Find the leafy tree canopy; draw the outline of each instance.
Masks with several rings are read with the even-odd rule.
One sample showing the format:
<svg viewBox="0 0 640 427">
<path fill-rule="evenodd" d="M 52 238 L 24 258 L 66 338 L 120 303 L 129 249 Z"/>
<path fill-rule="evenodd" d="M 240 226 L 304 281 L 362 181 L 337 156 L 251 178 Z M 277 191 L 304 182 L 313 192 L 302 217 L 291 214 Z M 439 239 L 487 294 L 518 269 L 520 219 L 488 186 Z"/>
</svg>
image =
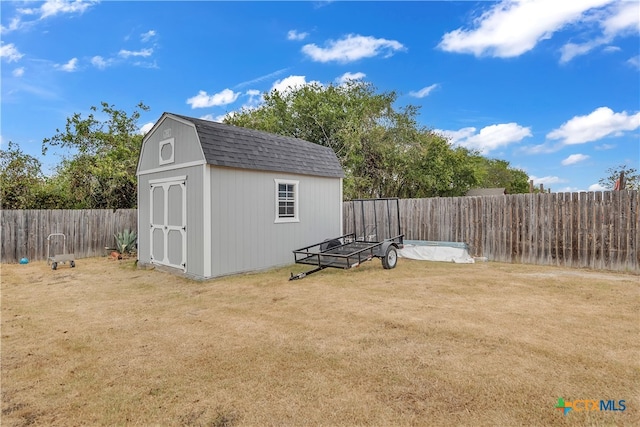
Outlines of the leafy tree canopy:
<svg viewBox="0 0 640 427">
<path fill-rule="evenodd" d="M 631 168 L 624 165 L 621 165 L 607 169 L 606 173 L 607 175 L 599 180 L 600 185 L 608 190 L 612 190 L 616 187 L 616 182 L 620 177 L 622 172 L 624 174 L 625 188 L 627 190 L 640 190 L 640 176 L 635 168 Z"/>
<path fill-rule="evenodd" d="M 410 105 L 400 109 L 393 108 L 397 97 L 395 92 L 377 93 L 373 85 L 360 81 L 351 81 L 344 85 L 307 85 L 280 92 L 276 90 L 264 94 L 264 103 L 256 109 L 245 109 L 224 119 L 226 123 L 303 139 L 333 148 L 345 170 L 344 193 L 346 198 L 373 197 L 424 197 L 464 195 L 468 189 L 483 186 L 494 176 L 492 169 L 498 169 L 505 177 L 500 183 L 512 192 L 528 191 L 528 178 L 524 172 L 510 169 L 507 162 L 495 164 L 462 147 L 454 147 L 442 136 L 417 124 L 418 107 Z"/>
<path fill-rule="evenodd" d="M 70 148 L 76 153 L 72 156 L 64 159 L 58 168 L 53 184 L 63 192 L 68 208 L 134 208 L 137 203 L 137 194 L 136 167 L 143 136 L 138 133 L 138 121 L 141 111 L 147 111 L 148 107 L 141 103 L 137 105 L 133 112 L 129 115 L 126 111 L 118 109 L 102 101 L 100 111 L 96 106 L 91 107 L 91 113 L 84 119 L 79 112 L 68 118 L 64 130 L 57 129 L 54 137 L 43 139 L 42 150 L 44 155 L 50 147 Z M 107 118 L 101 120 L 95 115 L 99 112 Z"/>
</svg>

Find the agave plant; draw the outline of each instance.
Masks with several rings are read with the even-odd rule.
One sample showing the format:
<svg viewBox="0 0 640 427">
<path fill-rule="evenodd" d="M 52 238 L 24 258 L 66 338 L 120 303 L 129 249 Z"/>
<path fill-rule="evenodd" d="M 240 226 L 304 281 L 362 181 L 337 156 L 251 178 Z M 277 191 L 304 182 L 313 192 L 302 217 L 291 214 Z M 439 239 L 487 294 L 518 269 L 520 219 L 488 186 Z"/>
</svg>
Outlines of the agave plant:
<svg viewBox="0 0 640 427">
<path fill-rule="evenodd" d="M 124 231 L 114 235 L 116 241 L 116 245 L 117 249 L 120 254 L 127 254 L 133 252 L 135 249 L 137 240 L 137 236 L 136 232 L 125 229 Z"/>
</svg>

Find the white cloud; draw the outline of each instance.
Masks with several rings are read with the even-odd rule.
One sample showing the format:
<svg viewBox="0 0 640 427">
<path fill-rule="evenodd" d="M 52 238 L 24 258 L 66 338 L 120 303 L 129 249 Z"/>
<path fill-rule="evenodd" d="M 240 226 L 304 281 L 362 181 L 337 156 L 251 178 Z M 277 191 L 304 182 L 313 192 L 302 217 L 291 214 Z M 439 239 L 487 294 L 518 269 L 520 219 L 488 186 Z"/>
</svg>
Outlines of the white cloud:
<svg viewBox="0 0 640 427">
<path fill-rule="evenodd" d="M 594 184 L 593 184 L 588 187 L 588 191 L 605 191 L 610 190 L 612 189 L 603 186 L 598 183 Z"/>
<path fill-rule="evenodd" d="M 582 154 L 574 154 L 570 155 L 561 161 L 561 164 L 565 166 L 575 164 L 586 160 L 590 158 L 590 156 Z"/>
<path fill-rule="evenodd" d="M 308 37 L 309 33 L 305 32 L 300 32 L 300 33 L 296 30 L 289 30 L 287 34 L 287 39 L 290 40 L 300 41 L 306 39 L 304 38 Z"/>
<path fill-rule="evenodd" d="M 438 87 L 438 84 L 432 84 L 432 85 L 425 87 L 418 91 L 411 91 L 409 94 L 410 96 L 418 98 L 423 98 L 429 95 L 434 89 Z"/>
<path fill-rule="evenodd" d="M 586 13 L 592 9 L 605 6 L 614 0 L 591 0 L 569 1 L 547 0 L 530 1 L 524 0 L 504 0 L 494 5 L 475 20 L 473 29 L 467 29 L 459 28 L 444 35 L 438 47 L 444 51 L 460 53 L 469 53 L 477 56 L 516 57 L 534 48 L 538 42 L 550 38 L 557 31 L 568 25 L 583 19 Z"/>
<path fill-rule="evenodd" d="M 16 11 L 18 15 L 12 18 L 8 27 L 0 26 L 0 33 L 4 34 L 25 28 L 34 25 L 38 20 L 42 20 L 62 14 L 81 14 L 99 2 L 98 0 L 89 0 L 85 1 L 77 0 L 47 0 L 36 8 L 17 8 Z M 23 20 L 22 17 L 34 17 L 30 20 Z M 29 4 L 27 1 L 23 3 Z M 30 2 L 32 4 L 37 2 Z"/>
<path fill-rule="evenodd" d="M 8 27 L 7 27 L 0 25 L 0 34 L 5 34 L 16 30 L 22 27 L 22 22 L 20 18 L 16 17 L 15 17 L 11 19 L 11 20 Z"/>
<path fill-rule="evenodd" d="M 622 50 L 620 47 L 611 45 L 603 48 L 603 52 L 610 53 L 617 52 Z"/>
<path fill-rule="evenodd" d="M 600 151 L 609 150 L 614 148 L 617 146 L 614 144 L 602 144 L 595 147 L 594 147 L 595 149 Z"/>
<path fill-rule="evenodd" d="M 191 105 L 191 109 L 200 108 L 205 108 L 215 106 L 227 105 L 235 102 L 241 92 L 234 92 L 229 89 L 225 89 L 217 94 L 209 95 L 204 91 L 199 91 L 198 95 L 187 99 L 186 103 Z"/>
<path fill-rule="evenodd" d="M 457 131 L 452 131 L 434 130 L 448 138 L 452 144 L 474 150 L 478 150 L 481 154 L 486 154 L 496 149 L 508 146 L 508 145 L 519 142 L 526 137 L 532 136 L 530 127 L 523 127 L 515 123 L 506 123 L 487 126 L 483 128 L 476 134 L 476 127 L 471 127 L 463 128 Z"/>
<path fill-rule="evenodd" d="M 95 4 L 99 3 L 99 1 L 57 0 L 47 0 L 40 8 L 35 10 L 36 13 L 40 14 L 40 19 L 42 19 L 60 14 L 83 13 L 89 8 Z"/>
<path fill-rule="evenodd" d="M 24 67 L 20 67 L 18 68 L 17 68 L 12 71 L 12 75 L 15 77 L 21 77 L 24 75 L 25 69 Z"/>
<path fill-rule="evenodd" d="M 141 127 L 139 131 L 141 135 L 144 135 L 149 132 L 154 125 L 156 123 L 152 122 L 148 122 Z"/>
<path fill-rule="evenodd" d="M 296 76 L 292 75 L 281 80 L 277 80 L 272 86 L 271 91 L 276 90 L 281 93 L 285 93 L 289 91 L 297 89 L 306 85 L 310 85 L 315 84 L 322 86 L 320 82 L 316 81 L 306 82 L 306 76 Z"/>
<path fill-rule="evenodd" d="M 531 175 L 530 174 L 529 178 L 534 181 L 534 185 L 537 185 L 542 184 L 545 186 L 552 185 L 550 184 L 564 183 L 568 181 L 566 180 L 556 176 L 550 176 L 538 177 Z"/>
<path fill-rule="evenodd" d="M 91 64 L 97 68 L 100 69 L 104 69 L 111 65 L 113 61 L 114 60 L 110 59 L 105 60 L 103 57 L 99 56 L 95 56 L 91 58 Z"/>
<path fill-rule="evenodd" d="M 78 59 L 74 57 L 74 58 L 70 59 L 67 63 L 60 65 L 56 65 L 56 68 L 66 72 L 73 72 L 77 70 Z"/>
<path fill-rule="evenodd" d="M 640 55 L 638 55 L 631 58 L 626 61 L 627 63 L 628 64 L 634 68 L 640 70 Z"/>
<path fill-rule="evenodd" d="M 640 127 L 640 112 L 633 115 L 628 115 L 626 111 L 619 113 L 614 113 L 609 107 L 599 107 L 591 113 L 585 116 L 576 116 L 564 123 L 559 128 L 552 131 L 547 134 L 547 138 L 553 140 L 559 140 L 562 144 L 567 145 L 580 144 L 598 140 L 611 135 L 616 136 L 620 136 L 623 132 L 635 130 Z"/>
<path fill-rule="evenodd" d="M 336 78 L 335 80 L 338 84 L 343 85 L 350 81 L 360 80 L 366 77 L 366 74 L 361 72 L 351 73 L 352 72 L 347 72 L 342 75 Z"/>
<path fill-rule="evenodd" d="M 0 46 L 0 57 L 4 59 L 10 63 L 19 61 L 24 55 L 20 53 L 13 43 L 8 44 L 4 44 Z"/>
<path fill-rule="evenodd" d="M 137 51 L 132 51 L 123 49 L 119 51 L 118 55 L 121 57 L 125 58 L 134 57 L 148 57 L 152 55 L 153 53 L 153 49 L 151 48 L 147 48 Z"/>
<path fill-rule="evenodd" d="M 627 2 L 621 1 L 615 3 L 603 12 L 604 18 L 599 20 L 602 34 L 582 44 L 567 43 L 561 50 L 562 53 L 560 62 L 567 62 L 577 56 L 585 54 L 597 47 L 608 44 L 613 41 L 616 37 L 640 32 L 640 3 L 635 1 Z M 609 50 L 607 46 L 603 49 L 609 52 L 617 48 L 612 46 Z"/>
<path fill-rule="evenodd" d="M 631 33 L 635 33 L 640 32 L 640 2 L 634 1 L 619 1 L 611 9 L 611 13 L 605 20 L 602 25 L 605 36 L 612 38 L 622 33 L 630 32 Z"/>
<path fill-rule="evenodd" d="M 379 39 L 369 36 L 364 36 L 351 34 L 339 40 L 329 40 L 326 44 L 327 47 L 323 48 L 313 44 L 308 44 L 302 47 L 302 52 L 309 56 L 313 60 L 319 62 L 329 62 L 334 61 L 344 63 L 356 61 L 365 58 L 374 57 L 379 55 L 390 56 L 397 51 L 407 50 L 400 42 L 393 40 Z"/>
<path fill-rule="evenodd" d="M 143 42 L 147 42 L 149 41 L 157 35 L 156 31 L 154 30 L 149 30 L 149 31 L 140 35 L 141 41 Z"/>
</svg>

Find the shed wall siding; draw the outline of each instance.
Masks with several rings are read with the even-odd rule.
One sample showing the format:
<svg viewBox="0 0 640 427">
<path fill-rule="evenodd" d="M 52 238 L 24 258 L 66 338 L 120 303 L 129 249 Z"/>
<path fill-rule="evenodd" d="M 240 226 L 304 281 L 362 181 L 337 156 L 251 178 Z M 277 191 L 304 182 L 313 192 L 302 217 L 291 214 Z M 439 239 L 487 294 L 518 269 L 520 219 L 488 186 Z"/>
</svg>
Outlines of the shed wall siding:
<svg viewBox="0 0 640 427">
<path fill-rule="evenodd" d="M 150 243 L 150 180 L 164 179 L 182 176 L 186 176 L 187 230 L 187 274 L 199 277 L 204 277 L 204 266 L 203 249 L 204 245 L 203 226 L 203 170 L 205 166 L 194 166 L 186 168 L 178 168 L 168 171 L 140 175 L 138 181 L 138 198 L 139 204 L 138 211 L 138 257 L 140 262 L 144 264 L 150 263 L 151 248 Z"/>
<path fill-rule="evenodd" d="M 204 158 L 201 146 L 198 140 L 194 127 L 176 120 L 169 118 L 165 118 L 157 127 L 145 140 L 141 156 L 138 173 L 161 168 L 166 168 L 179 167 L 180 164 L 190 163 L 199 161 L 204 162 Z M 160 142 L 169 138 L 174 138 L 174 159 L 173 163 L 160 165 Z"/>
<path fill-rule="evenodd" d="M 292 250 L 332 237 L 338 236 L 341 231 L 341 179 L 214 167 L 211 171 L 211 235 L 212 277 L 242 272 L 259 270 L 293 263 Z M 275 179 L 292 180 L 299 181 L 299 223 L 275 223 Z"/>
</svg>

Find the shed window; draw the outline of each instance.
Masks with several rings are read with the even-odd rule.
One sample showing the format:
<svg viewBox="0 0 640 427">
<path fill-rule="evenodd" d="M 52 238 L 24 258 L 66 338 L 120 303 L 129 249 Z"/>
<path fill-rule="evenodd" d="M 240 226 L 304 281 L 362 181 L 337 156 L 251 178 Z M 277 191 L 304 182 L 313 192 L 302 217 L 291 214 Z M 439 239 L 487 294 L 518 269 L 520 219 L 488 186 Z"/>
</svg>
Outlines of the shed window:
<svg viewBox="0 0 640 427">
<path fill-rule="evenodd" d="M 275 182 L 276 197 L 275 198 L 276 212 L 275 223 L 292 222 L 299 222 L 298 211 L 299 213 L 298 203 L 299 181 L 289 181 L 276 179 Z"/>
<path fill-rule="evenodd" d="M 159 165 L 169 164 L 174 162 L 174 138 L 170 138 L 159 142 Z"/>
</svg>

